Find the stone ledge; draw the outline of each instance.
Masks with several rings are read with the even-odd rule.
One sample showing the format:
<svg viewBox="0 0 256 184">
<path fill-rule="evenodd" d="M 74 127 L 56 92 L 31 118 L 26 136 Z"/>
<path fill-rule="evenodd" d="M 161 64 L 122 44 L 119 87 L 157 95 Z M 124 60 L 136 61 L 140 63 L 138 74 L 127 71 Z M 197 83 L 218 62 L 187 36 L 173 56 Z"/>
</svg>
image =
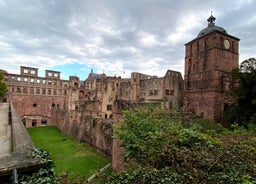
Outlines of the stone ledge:
<svg viewBox="0 0 256 184">
<path fill-rule="evenodd" d="M 33 150 L 34 146 L 32 141 L 25 128 L 19 116 L 15 110 L 12 105 L 10 105 L 9 114 L 9 120 L 11 125 L 12 143 L 12 152 L 10 156 L 6 156 L 1 158 L 0 161 L 0 177 L 6 176 L 10 176 L 12 173 L 12 169 L 17 169 L 18 173 L 25 172 L 40 168 L 45 164 L 42 160 L 33 158 L 32 155 Z"/>
</svg>

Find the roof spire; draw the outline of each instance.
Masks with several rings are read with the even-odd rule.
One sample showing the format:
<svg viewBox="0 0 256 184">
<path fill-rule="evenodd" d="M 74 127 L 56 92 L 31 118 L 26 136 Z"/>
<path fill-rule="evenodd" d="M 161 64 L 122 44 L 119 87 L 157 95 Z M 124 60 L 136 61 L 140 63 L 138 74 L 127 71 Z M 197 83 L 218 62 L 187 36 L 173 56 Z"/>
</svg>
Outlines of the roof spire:
<svg viewBox="0 0 256 184">
<path fill-rule="evenodd" d="M 208 27 L 214 26 L 215 25 L 215 21 L 216 19 L 212 14 L 212 10 L 211 12 L 211 16 L 207 19 L 208 23 Z"/>
</svg>

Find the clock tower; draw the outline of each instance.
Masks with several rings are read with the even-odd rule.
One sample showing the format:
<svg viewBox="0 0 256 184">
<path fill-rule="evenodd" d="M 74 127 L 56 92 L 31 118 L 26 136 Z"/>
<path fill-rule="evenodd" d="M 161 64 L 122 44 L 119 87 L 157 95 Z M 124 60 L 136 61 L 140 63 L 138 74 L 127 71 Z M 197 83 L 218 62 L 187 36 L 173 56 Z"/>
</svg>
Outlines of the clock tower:
<svg viewBox="0 0 256 184">
<path fill-rule="evenodd" d="M 185 111 L 192 111 L 196 113 L 196 115 L 214 120 L 216 122 L 220 120 L 222 114 L 230 100 L 225 94 L 230 88 L 231 72 L 233 68 L 238 67 L 238 63 L 239 53 L 238 49 L 239 45 L 239 39 L 233 36 L 229 35 L 225 29 L 214 24 L 216 19 L 212 14 L 207 20 L 209 25 L 201 31 L 196 38 L 186 44 L 185 45 L 185 65 L 184 88 L 184 107 Z"/>
</svg>

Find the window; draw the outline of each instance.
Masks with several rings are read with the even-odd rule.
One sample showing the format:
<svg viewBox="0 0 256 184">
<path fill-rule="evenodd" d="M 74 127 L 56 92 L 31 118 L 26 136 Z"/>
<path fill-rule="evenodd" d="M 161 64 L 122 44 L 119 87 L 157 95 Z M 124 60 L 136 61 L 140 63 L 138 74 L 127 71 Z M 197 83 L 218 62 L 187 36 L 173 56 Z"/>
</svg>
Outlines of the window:
<svg viewBox="0 0 256 184">
<path fill-rule="evenodd" d="M 174 95 L 174 90 L 168 90 L 167 88 L 166 93 L 166 95 Z"/>
<path fill-rule="evenodd" d="M 31 70 L 31 74 L 35 75 L 34 74 L 36 73 L 35 70 Z"/>
<path fill-rule="evenodd" d="M 34 94 L 34 88 L 30 88 L 30 94 Z"/>
<path fill-rule="evenodd" d="M 48 95 L 51 95 L 51 89 L 48 89 Z"/>
<path fill-rule="evenodd" d="M 48 76 L 51 77 L 52 77 L 53 74 L 50 72 L 48 72 Z"/>
<path fill-rule="evenodd" d="M 24 74 L 28 74 L 28 69 L 25 69 L 23 70 Z"/>
<path fill-rule="evenodd" d="M 46 93 L 46 89 L 42 89 L 42 94 L 45 95 Z"/>
<path fill-rule="evenodd" d="M 33 103 L 33 107 L 37 107 L 37 104 L 35 103 Z"/>
<path fill-rule="evenodd" d="M 17 82 L 21 82 L 21 77 L 17 77 Z"/>
<path fill-rule="evenodd" d="M 149 90 L 149 96 L 153 96 L 153 90 Z"/>
<path fill-rule="evenodd" d="M 23 93 L 26 94 L 27 92 L 27 88 L 23 88 Z"/>
<path fill-rule="evenodd" d="M 11 76 L 11 80 L 10 78 L 11 82 L 13 82 L 15 81 L 15 76 Z"/>
<path fill-rule="evenodd" d="M 40 88 L 37 88 L 36 90 L 36 94 L 40 94 Z"/>
<path fill-rule="evenodd" d="M 16 92 L 16 93 L 20 93 L 21 91 L 19 87 L 17 87 Z"/>
<path fill-rule="evenodd" d="M 48 82 L 48 85 L 51 85 L 52 83 L 52 81 L 50 79 Z"/>
<path fill-rule="evenodd" d="M 32 127 L 35 127 L 37 125 L 37 121 L 33 119 L 32 122 Z"/>
<path fill-rule="evenodd" d="M 34 84 L 34 78 L 31 78 L 30 81 L 31 84 Z"/>
<path fill-rule="evenodd" d="M 108 111 L 112 110 L 112 105 L 107 105 L 107 109 Z"/>
<path fill-rule="evenodd" d="M 40 82 L 40 79 L 38 79 L 36 80 L 37 84 L 40 84 L 41 80 Z"/>
<path fill-rule="evenodd" d="M 28 82 L 28 78 L 25 77 L 23 81 L 25 82 L 23 83 L 27 83 Z"/>
<path fill-rule="evenodd" d="M 47 125 L 47 119 L 41 119 L 41 125 Z"/>
<path fill-rule="evenodd" d="M 57 78 L 58 78 L 58 74 L 56 73 L 54 73 L 54 77 Z"/>
</svg>

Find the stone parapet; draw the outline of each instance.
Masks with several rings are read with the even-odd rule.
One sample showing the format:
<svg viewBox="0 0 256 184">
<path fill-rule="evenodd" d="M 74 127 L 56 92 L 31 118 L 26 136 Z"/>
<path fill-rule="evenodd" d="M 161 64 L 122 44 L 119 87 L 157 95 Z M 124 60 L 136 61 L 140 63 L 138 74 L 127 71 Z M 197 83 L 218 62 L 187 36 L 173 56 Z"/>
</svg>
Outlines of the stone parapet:
<svg viewBox="0 0 256 184">
<path fill-rule="evenodd" d="M 39 160 L 32 157 L 32 154 L 34 146 L 32 141 L 29 136 L 19 116 L 15 110 L 12 105 L 10 105 L 9 112 L 9 124 L 11 124 L 11 134 L 12 142 L 11 140 L 12 147 L 11 154 L 0 158 L 0 183 L 2 183 L 2 178 L 5 178 L 11 175 L 13 169 L 17 169 L 18 173 L 30 171 L 35 169 L 41 167 L 43 163 Z M 7 112 L 8 114 L 8 110 L 4 110 Z"/>
</svg>

